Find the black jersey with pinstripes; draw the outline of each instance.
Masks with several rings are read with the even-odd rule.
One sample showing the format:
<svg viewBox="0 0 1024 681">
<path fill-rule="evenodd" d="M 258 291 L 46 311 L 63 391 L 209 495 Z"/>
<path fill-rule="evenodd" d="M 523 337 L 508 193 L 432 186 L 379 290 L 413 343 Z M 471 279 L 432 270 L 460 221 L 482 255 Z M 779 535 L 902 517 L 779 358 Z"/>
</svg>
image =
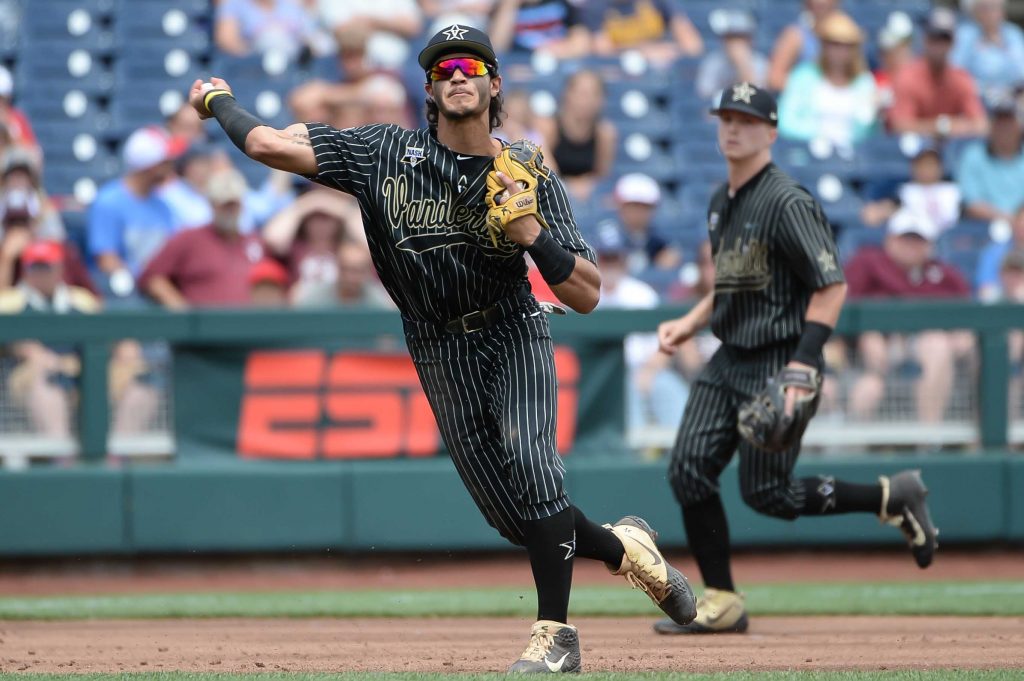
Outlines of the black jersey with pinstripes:
<svg viewBox="0 0 1024 681">
<path fill-rule="evenodd" d="M 802 332 L 808 303 L 814 291 L 844 280 L 837 249 L 830 226 L 821 208 L 809 193 L 773 164 L 769 164 L 730 197 L 727 183 L 714 193 L 709 205 L 708 226 L 715 266 L 715 296 L 710 328 L 727 345 L 744 348 L 756 348 L 798 338 Z"/>
<path fill-rule="evenodd" d="M 454 318 L 492 305 L 527 286 L 523 248 L 501 235 L 495 247 L 486 228 L 485 179 L 491 163 L 477 163 L 441 144 L 429 129 L 408 130 L 394 125 L 372 125 L 341 130 L 319 123 L 306 124 L 316 158 L 318 174 L 310 178 L 326 186 L 352 194 L 359 202 L 367 238 L 380 280 L 407 319 L 443 324 Z M 565 189 L 560 179 L 553 175 L 538 188 L 538 208 L 552 231 L 552 236 L 569 251 L 594 261 L 594 253 L 583 240 L 576 225 Z"/>
</svg>

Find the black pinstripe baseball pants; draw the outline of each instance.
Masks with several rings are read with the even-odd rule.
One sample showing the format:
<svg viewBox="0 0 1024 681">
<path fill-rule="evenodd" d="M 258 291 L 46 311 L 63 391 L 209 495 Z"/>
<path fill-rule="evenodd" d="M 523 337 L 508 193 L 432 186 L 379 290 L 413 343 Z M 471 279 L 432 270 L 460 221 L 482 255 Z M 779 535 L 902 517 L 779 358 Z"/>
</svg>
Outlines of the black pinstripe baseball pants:
<svg viewBox="0 0 1024 681">
<path fill-rule="evenodd" d="M 741 439 L 737 431 L 737 412 L 740 405 L 764 388 L 766 381 L 787 363 L 796 343 L 783 343 L 751 351 L 721 346 L 700 375 L 690 393 L 682 423 L 673 449 L 669 471 L 669 480 L 676 498 L 684 508 L 698 504 L 718 494 L 718 477 L 738 449 L 740 459 L 740 487 L 743 500 L 758 512 L 784 519 L 795 519 L 804 505 L 804 486 L 791 475 L 800 450 L 799 445 L 780 453 L 764 452 Z"/>
<path fill-rule="evenodd" d="M 488 523 L 513 544 L 524 545 L 521 521 L 546 518 L 570 507 L 563 488 L 564 467 L 557 452 L 555 432 L 557 399 L 553 350 L 547 318 L 531 295 L 499 301 L 506 315 L 491 327 L 467 334 L 450 334 L 435 325 L 405 320 L 405 329 L 409 350 L 446 446 L 460 476 Z"/>
</svg>

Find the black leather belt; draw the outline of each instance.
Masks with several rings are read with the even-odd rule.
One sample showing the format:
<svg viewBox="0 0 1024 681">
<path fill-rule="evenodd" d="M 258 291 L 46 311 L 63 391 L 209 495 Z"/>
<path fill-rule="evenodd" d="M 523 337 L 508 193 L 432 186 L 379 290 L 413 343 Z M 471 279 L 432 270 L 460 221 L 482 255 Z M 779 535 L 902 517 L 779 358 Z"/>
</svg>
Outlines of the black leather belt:
<svg viewBox="0 0 1024 681">
<path fill-rule="evenodd" d="M 493 325 L 502 319 L 505 315 L 503 308 L 498 305 L 493 305 L 485 309 L 474 311 L 451 320 L 444 327 L 446 332 L 450 333 L 465 334 L 480 331 Z"/>
</svg>

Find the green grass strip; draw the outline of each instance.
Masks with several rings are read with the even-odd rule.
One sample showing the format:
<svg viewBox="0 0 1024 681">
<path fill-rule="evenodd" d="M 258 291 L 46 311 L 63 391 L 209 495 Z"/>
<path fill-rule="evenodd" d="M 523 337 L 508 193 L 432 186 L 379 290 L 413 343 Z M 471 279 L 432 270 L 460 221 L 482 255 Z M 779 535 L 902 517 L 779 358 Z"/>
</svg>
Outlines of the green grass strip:
<svg viewBox="0 0 1024 681">
<path fill-rule="evenodd" d="M 1008 681 L 1020 679 L 1020 670 L 931 670 L 933 671 L 837 672 L 805 672 L 789 671 L 767 672 L 737 672 L 710 674 L 691 674 L 678 672 L 610 673 L 589 673 L 573 677 L 594 681 L 745 681 L 944 681 Z M 239 674 L 180 672 L 162 672 L 158 673 L 90 674 L 0 674 L 0 680 L 25 681 L 347 681 L 463 681 L 506 681 L 509 677 L 503 674 L 479 674 L 351 673 L 334 674 L 314 673 L 275 673 Z"/>
<path fill-rule="evenodd" d="M 101 595 L 85 596 L 0 598 L 0 619 L 177 618 L 234 617 L 335 617 L 532 616 L 536 598 L 531 588 L 495 588 L 491 589 L 398 590 Z M 922 582 L 918 583 L 862 583 L 772 584 L 751 586 L 746 590 L 748 609 L 759 615 L 1024 615 L 1024 582 Z M 623 587 L 578 587 L 572 594 L 571 612 L 575 616 L 642 616 L 660 613 L 643 594 Z"/>
</svg>

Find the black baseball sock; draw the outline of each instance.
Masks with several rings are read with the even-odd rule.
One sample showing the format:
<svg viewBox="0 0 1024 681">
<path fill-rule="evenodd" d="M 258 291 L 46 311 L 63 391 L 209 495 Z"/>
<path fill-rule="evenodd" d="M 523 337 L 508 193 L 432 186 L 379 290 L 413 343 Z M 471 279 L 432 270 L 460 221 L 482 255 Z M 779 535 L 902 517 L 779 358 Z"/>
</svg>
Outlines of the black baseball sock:
<svg viewBox="0 0 1024 681">
<path fill-rule="evenodd" d="M 826 475 L 800 479 L 799 483 L 804 486 L 804 504 L 800 515 L 828 515 L 855 512 L 868 512 L 879 514 L 882 502 L 882 489 L 880 483 L 868 484 L 849 483 Z"/>
<path fill-rule="evenodd" d="M 688 545 L 698 565 L 706 587 L 735 592 L 730 563 L 730 544 L 728 524 L 720 496 L 716 495 L 697 504 L 683 508 L 683 521 L 688 540 Z"/>
<path fill-rule="evenodd" d="M 567 624 L 567 614 L 572 580 L 573 558 L 575 554 L 574 519 L 572 508 L 568 508 L 552 516 L 538 520 L 523 520 L 522 525 L 537 591 L 538 605 L 537 620 L 550 620 Z"/>
<path fill-rule="evenodd" d="M 572 505 L 576 537 L 576 555 L 583 557 L 603 561 L 616 570 L 621 566 L 624 553 L 624 549 L 622 543 L 610 530 L 591 521 L 576 507 Z"/>
</svg>

